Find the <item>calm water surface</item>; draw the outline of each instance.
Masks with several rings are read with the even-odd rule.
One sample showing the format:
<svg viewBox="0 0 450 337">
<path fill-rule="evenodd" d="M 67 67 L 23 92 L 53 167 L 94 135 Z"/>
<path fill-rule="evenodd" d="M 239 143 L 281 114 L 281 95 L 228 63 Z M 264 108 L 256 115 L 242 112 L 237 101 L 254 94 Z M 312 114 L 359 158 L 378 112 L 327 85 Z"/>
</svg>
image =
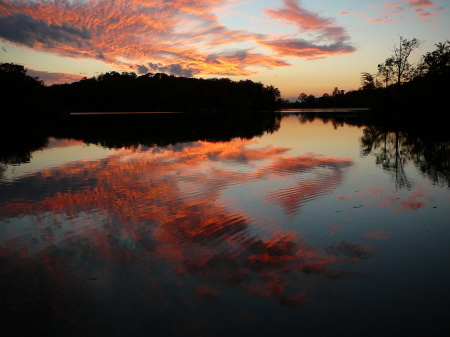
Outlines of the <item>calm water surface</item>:
<svg viewBox="0 0 450 337">
<path fill-rule="evenodd" d="M 434 155 L 416 151 L 417 147 L 403 132 L 384 132 L 374 127 L 347 125 L 290 115 L 284 117 L 271 131 L 255 137 L 235 138 L 230 141 L 188 141 L 161 146 L 138 144 L 125 147 L 104 147 L 73 138 L 50 138 L 41 149 L 33 151 L 28 162 L 0 165 L 0 332 L 7 336 L 402 336 L 445 336 L 450 328 L 450 193 L 448 181 L 448 142 L 435 144 Z M 443 161 L 433 162 L 443 145 L 447 157 Z"/>
</svg>

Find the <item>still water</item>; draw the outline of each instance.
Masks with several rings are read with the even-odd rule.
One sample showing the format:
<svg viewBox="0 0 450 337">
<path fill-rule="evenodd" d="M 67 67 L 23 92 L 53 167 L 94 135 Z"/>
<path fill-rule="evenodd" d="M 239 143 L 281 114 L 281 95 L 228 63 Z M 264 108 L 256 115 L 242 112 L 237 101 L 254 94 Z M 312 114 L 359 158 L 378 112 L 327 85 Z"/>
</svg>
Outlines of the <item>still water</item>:
<svg viewBox="0 0 450 337">
<path fill-rule="evenodd" d="M 172 135 L 169 140 L 143 139 L 131 131 L 135 139 L 106 140 L 106 133 L 68 131 L 45 138 L 38 149 L 32 147 L 27 155 L 10 155 L 0 166 L 0 330 L 4 336 L 414 336 L 443 336 L 448 334 L 450 315 L 450 244 L 449 140 L 428 141 L 401 131 L 362 125 L 354 125 L 295 115 L 286 115 L 266 123 L 252 135 L 223 137 L 196 136 L 185 130 L 179 141 Z"/>
</svg>

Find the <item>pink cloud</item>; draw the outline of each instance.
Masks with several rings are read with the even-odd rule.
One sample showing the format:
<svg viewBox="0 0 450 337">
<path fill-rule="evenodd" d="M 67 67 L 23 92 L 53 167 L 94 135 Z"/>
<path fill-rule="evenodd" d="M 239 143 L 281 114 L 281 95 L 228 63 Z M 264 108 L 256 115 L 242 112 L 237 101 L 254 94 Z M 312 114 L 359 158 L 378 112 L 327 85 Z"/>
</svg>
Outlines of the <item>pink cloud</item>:
<svg viewBox="0 0 450 337">
<path fill-rule="evenodd" d="M 398 22 L 397 20 L 393 20 L 389 19 L 386 17 L 379 17 L 369 18 L 370 17 L 366 18 L 366 21 L 374 23 L 378 23 L 385 24 Z"/>
<path fill-rule="evenodd" d="M 333 55 L 353 53 L 356 49 L 349 42 L 350 39 L 345 28 L 339 26 L 333 18 L 327 18 L 313 12 L 307 10 L 301 6 L 299 1 L 293 0 L 283 0 L 284 7 L 276 10 L 266 9 L 265 13 L 275 20 L 278 20 L 287 25 L 293 26 L 297 28 L 299 34 L 307 34 L 316 36 L 310 40 L 300 37 L 277 39 L 270 40 L 264 39 L 260 39 L 260 44 L 272 49 L 282 56 L 291 56 L 305 58 L 320 58 L 329 55 Z"/>
<path fill-rule="evenodd" d="M 420 17 L 424 17 L 437 16 L 437 13 L 435 12 L 424 12 L 423 10 L 419 9 L 417 11 L 416 9 L 417 16 Z"/>
<path fill-rule="evenodd" d="M 388 8 L 388 10 L 378 11 L 375 15 L 369 16 L 365 20 L 369 22 L 386 24 L 387 23 L 396 23 L 401 18 L 409 12 L 413 11 L 417 14 L 416 17 L 423 17 L 436 16 L 443 8 L 437 8 L 435 3 L 429 0 L 400 0 L 396 2 L 386 1 L 383 3 L 383 7 Z M 424 22 L 429 20 L 420 20 Z"/>
<path fill-rule="evenodd" d="M 333 41 L 341 41 L 339 42 L 347 41 L 349 38 L 344 28 L 337 25 L 336 21 L 332 18 L 323 17 L 316 13 L 307 10 L 300 6 L 298 1 L 294 0 L 283 0 L 284 8 L 274 10 L 270 9 L 265 10 L 265 13 L 274 19 L 279 20 L 288 25 L 296 26 L 300 33 L 314 33 L 318 35 L 318 40 Z"/>
<path fill-rule="evenodd" d="M 45 82 L 46 85 L 58 84 L 63 83 L 70 83 L 81 80 L 84 76 L 72 74 L 61 73 L 57 73 L 44 71 L 40 71 L 32 69 L 28 69 L 27 71 L 29 75 L 33 76 L 34 77 L 38 77 Z"/>
<path fill-rule="evenodd" d="M 308 32 L 314 32 L 319 31 L 334 24 L 334 20 L 330 18 L 322 18 L 319 14 L 308 11 L 301 7 L 296 0 L 284 0 L 283 3 L 285 7 L 280 9 L 274 10 L 269 9 L 265 10 L 266 14 L 267 14 L 273 18 L 283 21 L 287 24 L 297 26 L 300 30 Z"/>
<path fill-rule="evenodd" d="M 399 2 L 394 3 L 389 1 L 387 1 L 383 3 L 383 6 L 389 8 L 393 8 L 400 7 L 401 5 L 401 3 Z"/>
<path fill-rule="evenodd" d="M 277 52 L 280 56 L 288 57 L 292 56 L 302 58 L 315 59 L 333 55 L 344 54 L 349 54 L 354 52 L 355 48 L 349 45 L 339 43 L 335 43 L 326 45 L 317 45 L 303 39 L 278 39 L 280 40 L 265 41 L 261 41 L 260 44 L 270 48 Z"/>
<path fill-rule="evenodd" d="M 429 0 L 406 0 L 404 1 L 410 4 L 415 7 L 436 7 L 436 4 Z"/>
<path fill-rule="evenodd" d="M 442 11 L 442 8 L 438 8 L 435 3 L 429 0 L 405 0 L 408 4 L 408 9 L 414 10 L 416 14 L 416 16 L 422 18 L 424 17 L 437 16 L 440 11 Z M 423 22 L 428 22 L 431 20 L 425 19 L 420 20 Z"/>
</svg>

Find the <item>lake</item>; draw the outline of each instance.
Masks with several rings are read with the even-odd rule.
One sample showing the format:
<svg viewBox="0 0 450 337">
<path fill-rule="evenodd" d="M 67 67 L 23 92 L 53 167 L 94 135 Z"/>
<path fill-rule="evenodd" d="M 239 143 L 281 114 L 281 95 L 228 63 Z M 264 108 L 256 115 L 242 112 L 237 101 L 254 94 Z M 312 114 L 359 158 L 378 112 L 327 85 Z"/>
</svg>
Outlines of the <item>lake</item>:
<svg viewBox="0 0 450 337">
<path fill-rule="evenodd" d="M 138 116 L 130 122 L 117 116 L 107 122 L 104 116 L 77 116 L 54 129 L 31 128 L 4 136 L 0 160 L 0 333 L 5 336 L 448 336 L 450 325 L 450 142 L 447 135 L 427 134 L 353 122 L 345 123 L 304 114 L 247 115 L 241 119 L 168 115 L 157 118 Z"/>
</svg>

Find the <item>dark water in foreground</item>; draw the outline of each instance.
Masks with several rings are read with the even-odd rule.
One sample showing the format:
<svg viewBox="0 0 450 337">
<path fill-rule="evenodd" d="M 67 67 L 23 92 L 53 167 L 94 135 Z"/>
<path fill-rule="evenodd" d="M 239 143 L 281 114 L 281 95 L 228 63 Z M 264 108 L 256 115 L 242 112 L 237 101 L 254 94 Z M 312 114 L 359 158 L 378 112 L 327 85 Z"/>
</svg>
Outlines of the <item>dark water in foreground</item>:
<svg viewBox="0 0 450 337">
<path fill-rule="evenodd" d="M 139 127 L 120 134 L 92 126 L 90 130 L 79 127 L 41 138 L 42 146 L 27 151 L 22 143 L 3 152 L 0 169 L 0 336 L 409 336 L 447 336 L 450 326 L 450 192 L 449 188 L 450 144 L 448 139 L 437 137 L 430 139 L 407 132 L 371 126 L 357 126 L 290 115 L 259 122 L 250 133 L 239 129 L 229 136 L 204 134 L 191 124 L 177 135 L 161 136 Z"/>
</svg>

